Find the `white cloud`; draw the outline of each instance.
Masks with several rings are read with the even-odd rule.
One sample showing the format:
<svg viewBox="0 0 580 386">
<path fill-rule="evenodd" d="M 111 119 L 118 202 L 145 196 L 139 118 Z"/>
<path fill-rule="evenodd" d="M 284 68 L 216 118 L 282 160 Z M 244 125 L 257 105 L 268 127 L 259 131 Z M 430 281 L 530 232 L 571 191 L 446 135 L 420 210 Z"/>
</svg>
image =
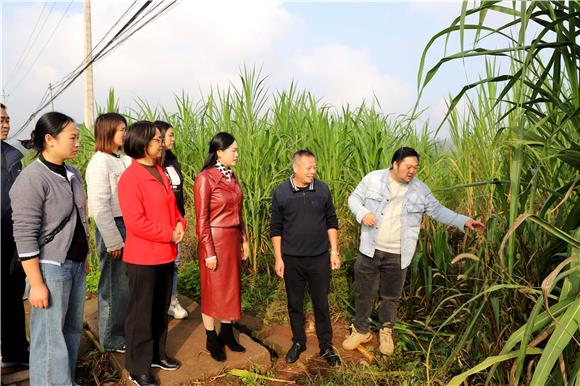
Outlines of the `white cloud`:
<svg viewBox="0 0 580 386">
<path fill-rule="evenodd" d="M 197 91 L 208 92 L 211 86 L 224 87 L 238 78 L 240 66 L 247 62 L 252 64 L 272 58 L 276 42 L 294 30 L 293 19 L 279 1 L 261 0 L 246 2 L 221 0 L 217 1 L 183 1 L 162 17 L 141 30 L 94 66 L 94 88 L 97 102 L 104 103 L 109 88 L 114 88 L 124 107 L 132 104 L 137 97 L 168 107 L 173 104 L 173 95 L 183 90 L 194 95 Z M 15 127 L 22 123 L 36 107 L 50 82 L 58 81 L 81 62 L 83 55 L 83 16 L 77 3 L 76 13 L 69 12 L 42 56 L 19 87 L 13 91 L 7 101 Z M 3 56 L 2 71 L 3 77 L 13 67 L 33 26 L 21 20 L 35 20 L 43 4 L 25 6 L 12 3 L 9 10 L 3 9 Z M 97 43 L 130 3 L 110 0 L 92 1 L 93 45 Z M 82 121 L 82 77 L 55 102 L 55 107 Z M 55 24 L 60 15 L 54 12 L 49 20 Z M 52 30 L 48 22 L 45 31 Z"/>
<path fill-rule="evenodd" d="M 246 2 L 231 0 L 205 1 L 182 1 L 166 14 L 134 35 L 94 67 L 94 89 L 97 103 L 104 104 L 109 88 L 114 88 L 123 109 L 135 106 L 135 99 L 141 98 L 154 105 L 160 105 L 170 110 L 174 109 L 174 96 L 183 90 L 194 98 L 209 92 L 211 87 L 224 88 L 234 81 L 237 85 L 241 66 L 262 68 L 262 75 L 268 75 L 267 85 L 271 89 L 288 87 L 291 80 L 297 80 L 300 89 L 310 90 L 325 102 L 338 106 L 348 103 L 357 106 L 364 100 L 373 104 L 375 94 L 384 112 L 405 113 L 414 101 L 415 91 L 413 86 L 380 70 L 371 53 L 356 47 L 332 42 L 332 34 L 315 47 L 307 35 L 307 25 L 279 0 L 258 0 Z M 81 62 L 83 55 L 83 25 L 82 4 L 75 2 L 75 8 L 69 12 L 42 56 L 19 88 L 6 100 L 16 129 L 37 106 L 49 83 L 59 80 Z M 22 20 L 35 20 L 42 4 L 27 7 L 11 4 L 10 17 L 2 14 L 3 32 L 3 72 L 13 65 L 32 27 Z M 97 43 L 130 3 L 111 0 L 92 1 L 93 44 Z M 82 77 L 54 103 L 55 109 L 65 112 L 79 121 L 83 121 L 82 89 Z M 53 24 L 60 16 L 56 14 L 52 16 Z"/>
<path fill-rule="evenodd" d="M 410 8 L 416 12 L 421 13 L 425 13 L 441 22 L 450 24 L 453 20 L 461 14 L 461 10 L 462 2 L 459 0 L 444 1 L 438 0 L 424 0 L 420 1 L 411 1 L 408 3 Z"/>
<path fill-rule="evenodd" d="M 194 96 L 200 91 L 206 94 L 211 86 L 224 87 L 237 79 L 240 67 L 244 62 L 255 63 L 261 58 L 266 59 L 271 58 L 271 52 L 277 41 L 294 29 L 292 16 L 276 1 L 261 0 L 250 2 L 228 1 L 184 1 L 159 20 L 142 30 L 95 68 L 95 84 L 99 84 L 101 96 L 112 86 L 121 96 L 126 95 L 125 104 L 138 97 L 167 106 L 173 104 L 173 94 L 178 93 L 183 89 Z M 97 18 L 102 13 L 103 17 L 110 11 L 104 9 L 95 11 Z"/>
<path fill-rule="evenodd" d="M 45 7 L 42 20 L 38 25 L 38 28 L 30 41 L 31 45 L 25 50 L 37 19 L 43 7 L 43 3 L 2 3 L 2 63 L 1 76 L 3 92 L 10 94 L 6 100 L 13 122 L 12 135 L 18 128 L 38 106 L 51 81 L 56 82 L 78 65 L 82 56 L 82 34 L 78 34 L 78 26 L 82 26 L 82 16 L 69 10 L 65 15 L 65 7 L 58 7 L 49 12 L 50 6 Z M 56 109 L 60 102 L 70 106 L 78 103 L 78 97 L 72 98 L 69 90 L 54 104 Z M 75 114 L 74 109 L 68 108 L 69 114 Z M 55 35 L 50 40 L 53 30 Z"/>
<path fill-rule="evenodd" d="M 359 50 L 348 46 L 331 44 L 314 48 L 309 54 L 298 53 L 292 60 L 294 76 L 300 85 L 308 85 L 309 89 L 319 96 L 323 97 L 323 101 L 338 106 L 347 104 L 354 105 L 359 105 L 363 100 L 367 103 L 373 104 L 376 96 L 384 112 L 391 113 L 391 112 L 402 113 L 409 109 L 414 100 L 415 92 L 413 88 L 399 79 L 382 73 L 372 61 L 368 52 Z"/>
</svg>

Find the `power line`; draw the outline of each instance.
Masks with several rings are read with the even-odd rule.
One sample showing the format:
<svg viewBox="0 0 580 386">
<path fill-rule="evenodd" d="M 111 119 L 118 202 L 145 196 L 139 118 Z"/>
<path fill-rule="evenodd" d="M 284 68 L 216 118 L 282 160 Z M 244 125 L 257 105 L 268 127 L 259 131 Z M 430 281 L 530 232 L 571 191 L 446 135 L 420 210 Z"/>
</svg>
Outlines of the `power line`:
<svg viewBox="0 0 580 386">
<path fill-rule="evenodd" d="M 109 39 L 105 45 L 97 51 L 95 46 L 92 52 L 98 51 L 93 54 L 93 58 L 89 62 L 86 57 L 82 63 L 60 81 L 52 84 L 52 96 L 48 89 L 45 93 L 37 109 L 17 131 L 11 137 L 17 136 L 30 124 L 37 114 L 45 108 L 55 99 L 74 83 L 75 80 L 91 65 L 105 56 L 138 31 L 165 13 L 178 2 L 173 0 L 163 7 L 165 0 L 162 0 L 146 11 L 153 1 L 147 0 L 110 40 Z M 129 13 L 126 10 L 113 26 L 118 25 L 123 18 Z M 104 35 L 106 36 L 112 31 L 113 27 Z M 159 10 L 149 18 L 147 17 L 157 10 Z M 135 2 L 128 8 L 130 9 L 137 3 Z M 102 38 L 98 45 L 104 40 Z"/>
<path fill-rule="evenodd" d="M 136 23 L 135 26 L 130 27 L 135 29 L 129 33 L 130 28 L 127 31 L 127 36 L 121 39 L 102 54 L 105 55 L 117 48 L 121 44 L 151 22 L 159 17 L 170 9 L 178 0 L 173 0 L 166 6 L 156 13 L 150 18 L 144 22 L 139 27 Z M 149 10 L 143 17 L 143 19 L 157 9 L 161 4 Z"/>
<path fill-rule="evenodd" d="M 95 45 L 91 51 L 91 55 L 95 53 L 103 43 L 107 37 L 111 34 L 114 28 L 120 24 L 121 20 L 123 20 L 127 14 L 131 11 L 137 3 L 135 0 L 123 13 L 117 20 L 109 29 L 103 36 L 99 42 Z M 53 87 L 57 87 L 61 86 L 67 82 L 75 73 L 83 67 L 84 61 L 83 61 L 67 75 L 62 79 L 53 84 Z"/>
<path fill-rule="evenodd" d="M 75 69 L 60 81 L 52 85 L 52 92 L 46 91 L 45 92 L 35 112 L 31 114 L 27 121 L 23 125 L 13 136 L 17 135 L 33 120 L 37 113 L 43 110 L 47 106 L 63 92 L 83 73 L 86 68 L 98 59 L 99 55 L 98 53 L 93 55 L 93 59 L 87 63 L 85 57 L 83 60 Z M 144 4 L 130 20 L 130 21 L 151 3 L 151 0 L 149 0 Z M 114 41 L 114 38 L 109 40 L 103 48 L 98 51 L 101 52 Z M 117 25 L 127 13 L 126 10 L 121 16 L 114 25 Z M 135 2 L 128 8 L 130 9 L 134 6 Z M 108 35 L 112 29 L 112 28 L 104 35 Z M 104 40 L 102 38 L 99 44 Z M 94 52 L 96 47 L 91 51 Z M 122 29 L 126 27 L 125 25 Z"/>
<path fill-rule="evenodd" d="M 52 31 L 48 38 L 32 62 L 28 67 L 26 71 L 20 78 L 16 84 L 10 89 L 9 94 L 17 89 L 19 85 L 20 85 L 30 72 L 54 36 L 56 32 L 62 21 L 68 12 L 73 2 L 72 0 L 68 4 L 66 9 Z"/>
<path fill-rule="evenodd" d="M 32 38 L 32 37 L 36 31 L 45 9 L 46 9 L 47 4 L 45 1 L 36 21 L 33 29 L 28 37 L 26 42 L 16 62 L 16 63 L 11 71 L 8 76 L 10 77 L 14 71 L 18 69 L 19 64 L 20 64 L 24 54 L 27 50 Z"/>
<path fill-rule="evenodd" d="M 19 70 L 27 57 L 36 43 L 48 20 L 54 8 L 56 1 L 53 1 L 46 17 L 42 20 L 42 24 L 38 30 L 37 29 L 38 23 L 42 17 L 46 4 L 45 2 L 44 4 L 36 24 L 21 54 L 21 55 L 14 68 L 9 75 L 7 83 L 3 86 L 6 87 L 10 83 L 11 77 L 14 72 Z"/>
</svg>

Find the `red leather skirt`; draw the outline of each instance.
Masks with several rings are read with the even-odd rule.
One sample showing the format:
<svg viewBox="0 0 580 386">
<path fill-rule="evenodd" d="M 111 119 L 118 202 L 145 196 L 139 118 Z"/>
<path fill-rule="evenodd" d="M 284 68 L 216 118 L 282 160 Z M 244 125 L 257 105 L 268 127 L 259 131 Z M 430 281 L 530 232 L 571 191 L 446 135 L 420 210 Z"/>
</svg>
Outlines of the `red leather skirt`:
<svg viewBox="0 0 580 386">
<path fill-rule="evenodd" d="M 205 266 L 205 262 L 200 260 L 201 312 L 207 315 L 218 319 L 227 320 L 239 320 L 241 316 L 240 289 L 241 253 L 242 235 L 239 227 L 222 228 L 216 227 L 211 227 L 212 238 L 217 257 L 217 266 L 216 270 L 212 271 Z"/>
</svg>

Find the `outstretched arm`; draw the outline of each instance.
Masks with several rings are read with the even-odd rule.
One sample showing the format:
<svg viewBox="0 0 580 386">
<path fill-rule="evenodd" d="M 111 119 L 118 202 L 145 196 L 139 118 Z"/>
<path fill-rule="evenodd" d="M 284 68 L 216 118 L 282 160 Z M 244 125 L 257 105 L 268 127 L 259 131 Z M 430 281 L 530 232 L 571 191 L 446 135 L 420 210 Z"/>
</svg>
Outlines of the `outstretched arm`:
<svg viewBox="0 0 580 386">
<path fill-rule="evenodd" d="M 469 229 L 481 232 L 485 230 L 486 228 L 485 224 L 482 222 L 477 220 L 471 219 L 470 219 L 465 222 L 464 227 L 469 228 Z"/>
</svg>

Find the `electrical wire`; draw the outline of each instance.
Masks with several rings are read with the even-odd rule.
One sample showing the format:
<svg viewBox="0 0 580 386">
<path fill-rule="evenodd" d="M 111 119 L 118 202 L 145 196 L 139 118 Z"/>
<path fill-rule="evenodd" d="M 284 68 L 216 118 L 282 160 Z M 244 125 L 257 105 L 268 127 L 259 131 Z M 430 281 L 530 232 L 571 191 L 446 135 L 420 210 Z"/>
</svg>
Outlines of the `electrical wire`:
<svg viewBox="0 0 580 386">
<path fill-rule="evenodd" d="M 35 23 L 34 27 L 28 37 L 23 49 L 22 50 L 19 55 L 15 65 L 14 66 L 10 72 L 8 76 L 10 77 L 18 67 L 22 59 L 24 54 L 27 50 L 33 36 L 41 20 L 45 10 L 48 3 L 45 2 L 43 5 Z"/>
<path fill-rule="evenodd" d="M 123 13 L 117 20 L 108 30 L 102 37 L 100 41 L 92 48 L 89 56 L 93 56 L 95 51 L 99 50 L 101 45 L 104 44 L 105 40 L 120 23 L 135 6 L 138 3 L 135 0 Z M 53 82 L 53 87 L 58 87 L 67 82 L 76 72 L 82 68 L 84 61 L 83 61 L 74 69 L 66 76 L 62 79 L 54 83 Z"/>
<path fill-rule="evenodd" d="M 18 88 L 18 87 L 26 78 L 52 39 L 54 37 L 55 33 L 62 22 L 64 18 L 68 12 L 74 0 L 71 0 L 68 5 L 61 17 L 56 24 L 48 38 L 32 62 L 28 67 L 26 71 L 8 93 L 9 95 Z"/>
<path fill-rule="evenodd" d="M 163 4 L 167 1 L 163 0 L 148 8 L 154 1 L 148 0 L 143 4 L 119 30 L 116 34 L 105 43 L 103 47 L 97 48 L 105 40 L 105 36 L 91 51 L 92 55 L 92 59 L 87 62 L 87 57 L 70 73 L 57 83 L 52 84 L 52 96 L 50 88 L 46 90 L 36 111 L 31 114 L 27 120 L 11 137 L 16 137 L 33 121 L 37 114 L 45 108 L 73 84 L 76 79 L 91 65 L 104 57 L 137 32 L 150 23 L 164 14 L 177 3 L 177 0 L 172 0 L 166 5 Z M 135 1 L 121 16 L 105 35 L 108 36 L 111 32 L 129 12 L 129 11 L 137 2 Z"/>
<path fill-rule="evenodd" d="M 13 74 L 22 68 L 21 64 L 23 64 L 35 45 L 49 18 L 57 1 L 53 1 L 46 17 L 43 20 L 42 16 L 47 3 L 44 4 L 36 24 L 22 52 L 14 67 L 14 68 L 6 79 L 8 79 L 3 88 L 7 88 L 10 83 Z M 42 24 L 37 31 L 38 22 L 42 19 Z"/>
</svg>

